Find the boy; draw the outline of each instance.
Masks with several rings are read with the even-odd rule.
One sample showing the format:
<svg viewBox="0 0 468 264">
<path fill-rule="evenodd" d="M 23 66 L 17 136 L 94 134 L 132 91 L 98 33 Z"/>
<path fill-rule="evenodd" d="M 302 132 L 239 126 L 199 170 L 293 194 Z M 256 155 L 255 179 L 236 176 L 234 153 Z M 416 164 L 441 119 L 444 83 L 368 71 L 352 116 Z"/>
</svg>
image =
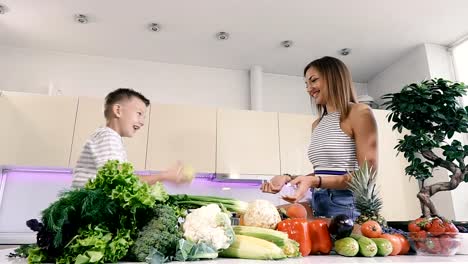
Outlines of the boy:
<svg viewBox="0 0 468 264">
<path fill-rule="evenodd" d="M 89 179 L 95 178 L 98 169 L 102 166 L 109 160 L 118 160 L 122 162 L 127 162 L 127 155 L 123 144 L 122 137 L 132 137 L 138 130 L 144 126 L 145 113 L 150 101 L 141 94 L 131 89 L 124 88 L 120 88 L 108 94 L 105 99 L 105 106 L 104 115 L 106 119 L 106 126 L 96 130 L 87 141 L 77 162 L 74 172 L 72 184 L 72 188 L 80 188 L 84 186 Z M 178 183 L 184 181 L 185 177 L 182 174 L 182 167 L 179 162 L 177 165 L 170 169 L 159 174 L 155 175 L 140 177 L 140 180 L 149 184 L 153 184 L 159 181 L 172 181 Z"/>
</svg>

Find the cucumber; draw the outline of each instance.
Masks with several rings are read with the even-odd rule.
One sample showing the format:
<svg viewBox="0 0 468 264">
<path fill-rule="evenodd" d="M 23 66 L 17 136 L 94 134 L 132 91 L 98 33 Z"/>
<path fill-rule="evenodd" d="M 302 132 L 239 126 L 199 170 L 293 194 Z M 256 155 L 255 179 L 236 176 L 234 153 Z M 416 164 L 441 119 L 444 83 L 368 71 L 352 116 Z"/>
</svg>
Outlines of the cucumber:
<svg viewBox="0 0 468 264">
<path fill-rule="evenodd" d="M 386 256 L 390 254 L 393 250 L 393 246 L 392 246 L 391 242 L 386 239 L 382 238 L 372 238 L 372 239 L 376 244 L 378 249 L 377 254 L 379 256 Z"/>
<path fill-rule="evenodd" d="M 346 237 L 335 241 L 335 245 L 334 243 L 336 253 L 343 256 L 350 256 L 348 257 L 356 256 L 359 251 L 359 245 L 357 241 L 351 237 Z"/>
<path fill-rule="evenodd" d="M 376 255 L 378 251 L 378 248 L 376 244 L 372 239 L 362 236 L 357 241 L 359 245 L 359 253 L 363 256 L 368 257 L 372 257 Z"/>
</svg>

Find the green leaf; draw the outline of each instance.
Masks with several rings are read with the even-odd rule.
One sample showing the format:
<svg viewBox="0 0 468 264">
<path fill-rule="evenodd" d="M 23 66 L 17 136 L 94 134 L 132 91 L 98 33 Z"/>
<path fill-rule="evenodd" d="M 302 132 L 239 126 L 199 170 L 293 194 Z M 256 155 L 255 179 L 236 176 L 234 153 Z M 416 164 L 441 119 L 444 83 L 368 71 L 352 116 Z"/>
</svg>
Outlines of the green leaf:
<svg viewBox="0 0 468 264">
<path fill-rule="evenodd" d="M 76 257 L 75 264 L 86 264 L 90 262 L 90 258 L 82 254 L 80 254 Z"/>
<path fill-rule="evenodd" d="M 449 139 L 452 138 L 455 132 L 454 130 L 451 130 L 447 132 L 447 135 Z"/>
<path fill-rule="evenodd" d="M 457 133 L 467 133 L 468 129 L 468 106 L 464 107 L 460 106 L 458 101 L 461 96 L 467 92 L 468 88 L 466 85 L 453 82 L 439 78 L 429 80 L 425 80 L 419 83 L 412 83 L 403 87 L 401 91 L 397 93 L 387 94 L 382 97 L 384 104 L 391 112 L 387 117 L 387 121 L 393 122 L 392 129 L 397 130 L 401 133 L 404 129 L 409 131 L 409 135 L 405 135 L 403 139 L 399 141 L 395 147 L 399 152 L 403 152 L 405 158 L 410 162 L 409 166 L 404 170 L 408 175 L 422 180 L 432 177 L 432 168 L 436 167 L 440 165 L 440 160 L 435 162 L 425 161 L 415 158 L 415 153 L 420 153 L 427 150 L 434 151 L 435 148 L 443 147 L 443 160 L 452 161 L 456 160 L 460 167 L 464 167 L 464 161 L 468 154 L 468 147 L 462 146 L 461 143 L 454 140 L 450 145 L 445 144 L 444 141 L 451 138 Z"/>
</svg>

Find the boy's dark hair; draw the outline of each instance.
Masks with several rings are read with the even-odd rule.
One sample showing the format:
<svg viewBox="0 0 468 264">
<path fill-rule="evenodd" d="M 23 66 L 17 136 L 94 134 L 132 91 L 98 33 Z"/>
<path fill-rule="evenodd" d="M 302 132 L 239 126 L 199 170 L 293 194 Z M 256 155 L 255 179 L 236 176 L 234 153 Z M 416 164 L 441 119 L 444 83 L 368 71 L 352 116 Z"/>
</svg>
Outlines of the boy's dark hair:
<svg viewBox="0 0 468 264">
<path fill-rule="evenodd" d="M 133 97 L 135 97 L 139 99 L 144 102 L 146 106 L 150 106 L 150 101 L 144 96 L 140 93 L 132 89 L 126 88 L 120 88 L 108 94 L 105 98 L 105 104 L 104 117 L 109 118 L 111 110 L 113 105 L 120 101 L 124 99 L 130 99 Z"/>
</svg>

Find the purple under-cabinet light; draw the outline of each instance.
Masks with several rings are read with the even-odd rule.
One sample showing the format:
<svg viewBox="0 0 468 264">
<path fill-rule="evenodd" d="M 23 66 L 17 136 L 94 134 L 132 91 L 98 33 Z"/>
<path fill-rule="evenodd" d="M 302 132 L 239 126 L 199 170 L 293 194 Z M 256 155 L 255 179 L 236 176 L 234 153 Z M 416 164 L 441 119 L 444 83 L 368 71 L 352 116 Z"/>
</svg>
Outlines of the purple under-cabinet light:
<svg viewBox="0 0 468 264">
<path fill-rule="evenodd" d="M 51 168 L 29 167 L 19 167 L 10 166 L 2 168 L 2 176 L 15 177 L 18 181 L 25 180 L 30 181 L 33 179 L 41 179 L 41 181 L 55 181 L 63 183 L 68 181 L 71 186 L 72 176 L 72 169 L 68 168 Z M 247 180 L 229 179 L 223 180 L 217 179 L 215 173 L 197 173 L 191 184 L 194 188 L 206 186 L 214 187 L 219 186 L 219 187 L 246 188 L 259 187 L 263 181 L 259 180 Z M 136 174 L 141 175 L 148 175 L 156 171 L 136 171 Z"/>
</svg>

